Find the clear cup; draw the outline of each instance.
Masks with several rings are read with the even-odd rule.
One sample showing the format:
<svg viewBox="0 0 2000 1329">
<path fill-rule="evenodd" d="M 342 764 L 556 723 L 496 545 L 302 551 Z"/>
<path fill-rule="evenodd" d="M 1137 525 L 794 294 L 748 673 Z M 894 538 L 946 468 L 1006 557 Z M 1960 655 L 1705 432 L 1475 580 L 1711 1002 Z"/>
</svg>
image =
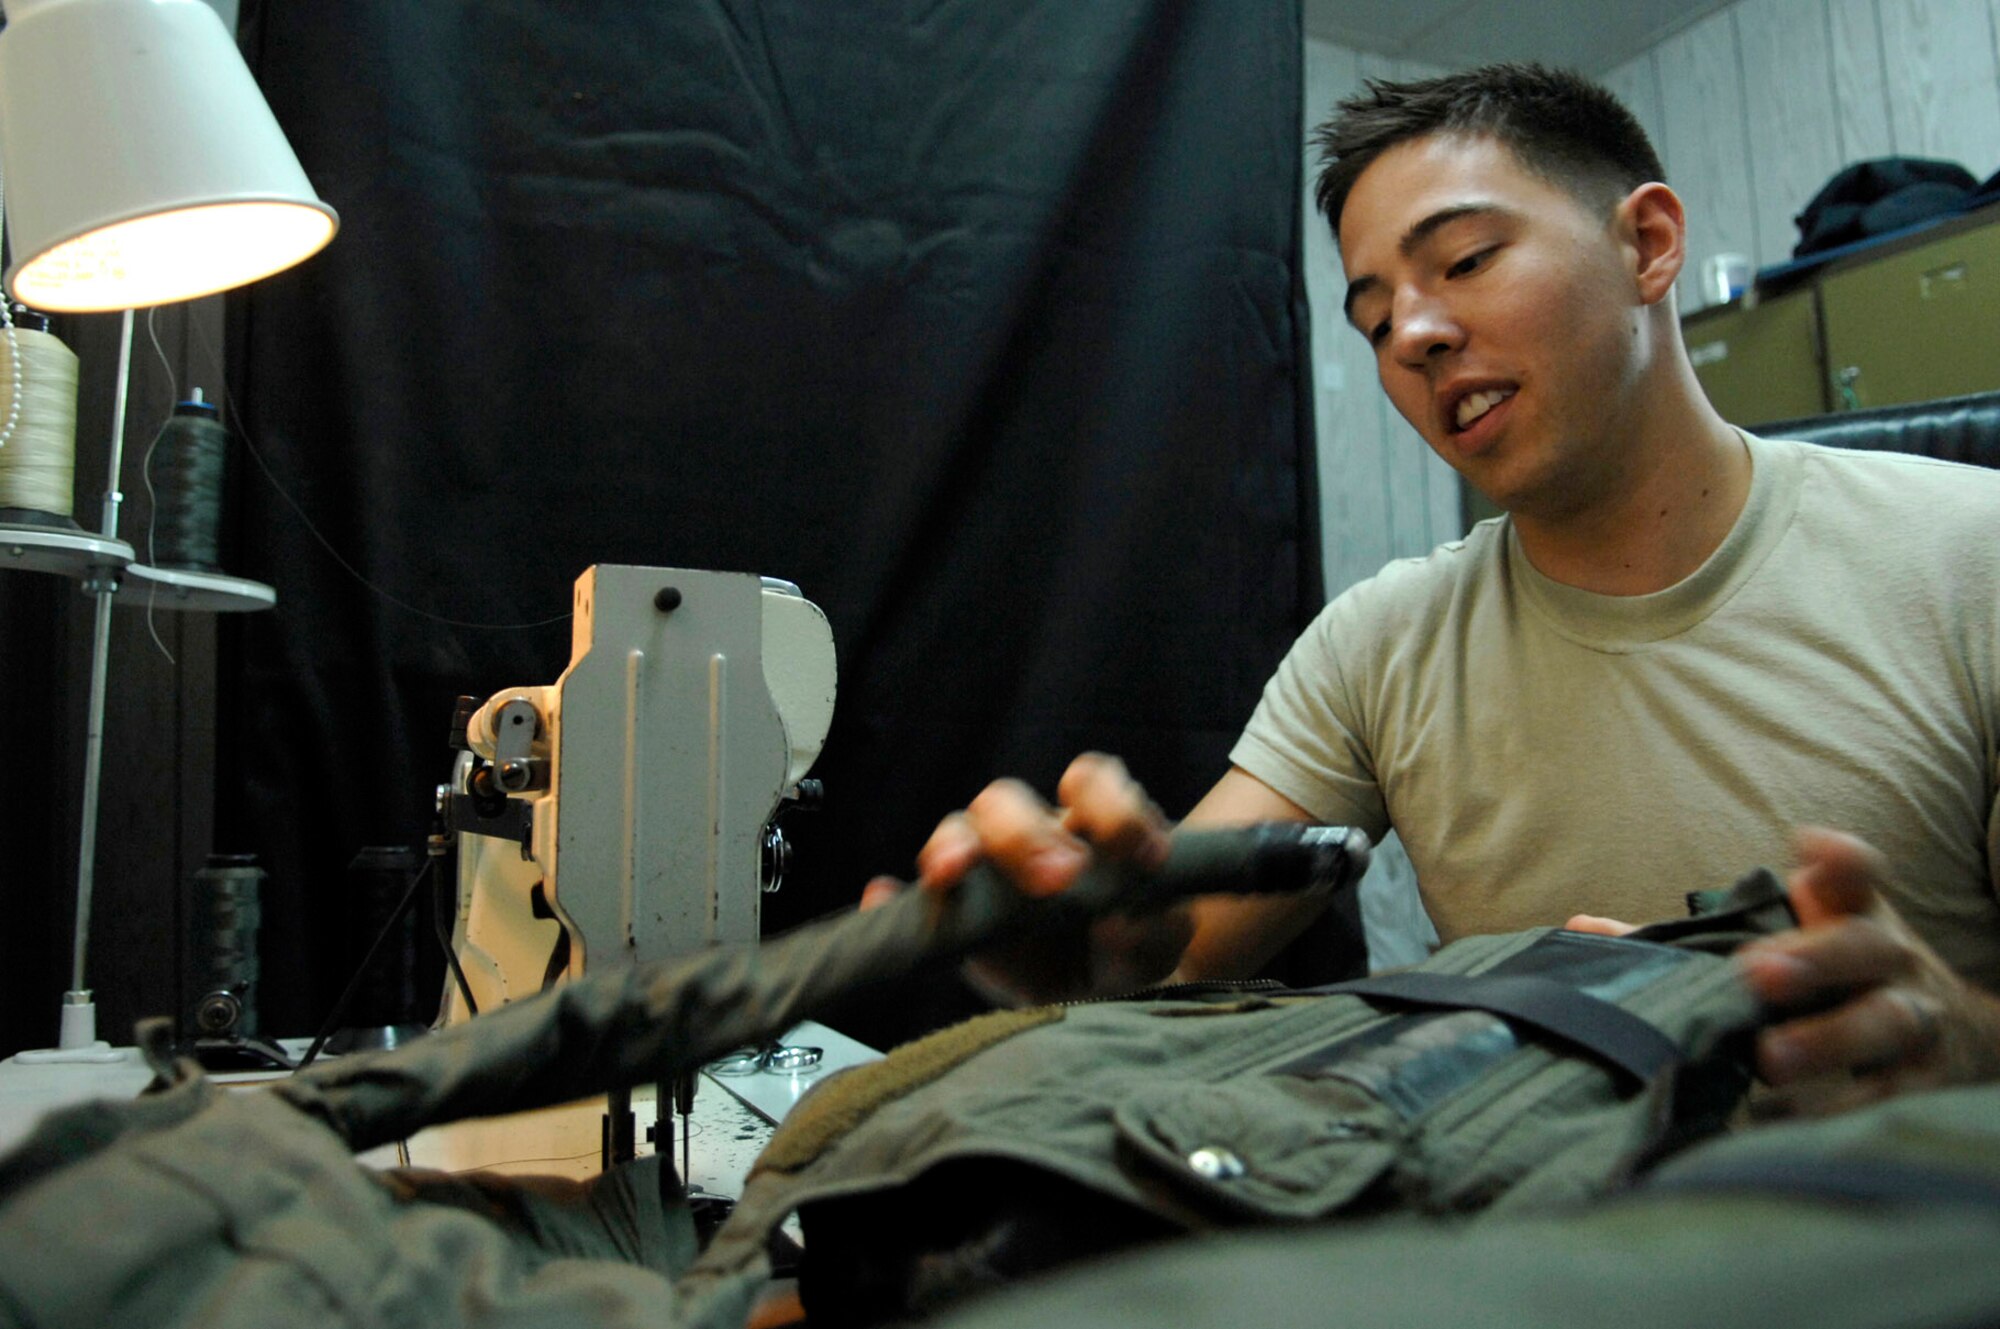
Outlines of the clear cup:
<svg viewBox="0 0 2000 1329">
<path fill-rule="evenodd" d="M 1727 303 L 1740 297 L 1749 289 L 1753 273 L 1751 262 L 1747 256 L 1734 253 L 1720 253 L 1705 259 L 1700 269 L 1700 288 L 1706 304 Z"/>
</svg>

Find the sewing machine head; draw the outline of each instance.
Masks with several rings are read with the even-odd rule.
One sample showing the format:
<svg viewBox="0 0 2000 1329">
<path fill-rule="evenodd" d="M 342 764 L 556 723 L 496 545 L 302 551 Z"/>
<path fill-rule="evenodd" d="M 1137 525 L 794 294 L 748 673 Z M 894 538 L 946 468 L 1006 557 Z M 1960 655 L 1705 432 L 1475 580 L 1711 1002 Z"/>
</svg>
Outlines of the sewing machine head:
<svg viewBox="0 0 2000 1329">
<path fill-rule="evenodd" d="M 822 613 L 790 583 L 744 574 L 598 564 L 576 581 L 571 663 L 554 685 L 507 688 L 461 712 L 465 746 L 441 803 L 458 835 L 460 868 L 454 950 L 480 1010 L 526 995 L 590 968 L 661 958 L 724 942 L 755 942 L 762 894 L 779 886 L 786 849 L 772 818 L 785 806 L 808 795 L 801 786 L 826 737 L 836 689 L 832 634 Z M 455 982 L 448 984 L 441 1023 L 466 1018 Z"/>
</svg>

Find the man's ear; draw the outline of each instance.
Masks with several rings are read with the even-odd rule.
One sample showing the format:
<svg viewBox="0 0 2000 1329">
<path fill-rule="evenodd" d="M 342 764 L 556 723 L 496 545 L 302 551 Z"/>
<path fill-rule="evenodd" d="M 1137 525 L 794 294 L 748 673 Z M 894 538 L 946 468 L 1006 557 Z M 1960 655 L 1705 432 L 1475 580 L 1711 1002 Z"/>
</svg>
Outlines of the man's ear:
<svg viewBox="0 0 2000 1329">
<path fill-rule="evenodd" d="M 1613 220 L 1627 249 L 1642 302 L 1652 305 L 1669 295 L 1686 262 L 1686 223 L 1683 205 L 1677 194 L 1664 183 L 1650 182 L 1637 187 L 1618 205 Z"/>
</svg>

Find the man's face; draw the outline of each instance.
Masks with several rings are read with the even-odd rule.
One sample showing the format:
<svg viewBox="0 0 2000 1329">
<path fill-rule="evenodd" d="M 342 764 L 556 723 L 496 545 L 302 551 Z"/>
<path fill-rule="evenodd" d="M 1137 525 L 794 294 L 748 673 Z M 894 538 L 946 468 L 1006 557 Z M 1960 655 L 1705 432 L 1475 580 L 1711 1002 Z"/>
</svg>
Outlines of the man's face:
<svg viewBox="0 0 2000 1329">
<path fill-rule="evenodd" d="M 1634 424 L 1634 387 L 1642 360 L 1640 312 L 1629 247 L 1620 242 L 1614 219 L 1522 166 L 1509 149 L 1491 137 L 1433 135 L 1391 147 L 1362 172 L 1345 203 L 1338 238 L 1348 280 L 1348 318 L 1373 346 L 1382 383 L 1394 405 L 1439 455 L 1502 508 L 1555 519 L 1581 510 L 1616 482 L 1619 440 Z"/>
</svg>

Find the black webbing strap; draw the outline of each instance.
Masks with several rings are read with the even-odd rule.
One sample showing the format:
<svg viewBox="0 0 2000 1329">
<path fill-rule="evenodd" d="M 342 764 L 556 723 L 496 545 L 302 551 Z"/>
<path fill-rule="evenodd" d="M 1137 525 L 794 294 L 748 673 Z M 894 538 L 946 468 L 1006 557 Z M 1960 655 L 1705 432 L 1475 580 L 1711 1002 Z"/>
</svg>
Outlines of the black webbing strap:
<svg viewBox="0 0 2000 1329">
<path fill-rule="evenodd" d="M 1679 1049 L 1672 1039 L 1644 1019 L 1620 1007 L 1559 982 L 1537 976 L 1492 974 L 1464 975 L 1406 970 L 1314 989 L 1324 994 L 1345 994 L 1423 1007 L 1482 1010 L 1527 1026 L 1582 1049 L 1644 1084 L 1682 1060 Z"/>
</svg>

